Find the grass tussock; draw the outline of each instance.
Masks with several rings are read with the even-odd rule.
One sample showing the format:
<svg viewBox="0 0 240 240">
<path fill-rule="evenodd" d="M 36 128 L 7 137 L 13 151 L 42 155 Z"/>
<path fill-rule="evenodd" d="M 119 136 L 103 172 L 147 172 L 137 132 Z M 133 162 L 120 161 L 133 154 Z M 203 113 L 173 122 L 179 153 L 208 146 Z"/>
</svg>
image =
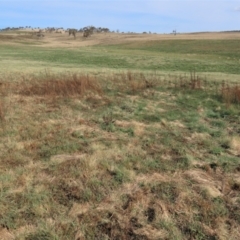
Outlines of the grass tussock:
<svg viewBox="0 0 240 240">
<path fill-rule="evenodd" d="M 53 74 L 47 74 L 32 81 L 27 83 L 25 81 L 22 85 L 20 89 L 19 94 L 29 96 L 37 95 L 38 96 L 48 96 L 55 97 L 59 96 L 61 97 L 80 96 L 82 97 L 86 95 L 91 92 L 102 96 L 102 89 L 96 78 L 88 75 L 80 75 L 73 73 L 75 74 L 65 74 L 61 75 Z"/>
<path fill-rule="evenodd" d="M 227 87 L 223 87 L 222 89 L 221 96 L 224 102 L 229 105 L 232 104 L 240 104 L 240 86 L 229 86 Z"/>
<path fill-rule="evenodd" d="M 118 74 L 114 74 L 110 80 L 118 90 L 122 92 L 122 91 L 133 94 L 137 94 L 139 91 L 141 92 L 146 89 L 150 89 L 154 87 L 158 84 L 159 76 L 156 75 L 158 74 L 153 74 L 155 73 L 149 75 L 142 73 L 128 71 Z"/>
<path fill-rule="evenodd" d="M 0 82 L 0 122 L 3 122 L 5 120 L 6 110 L 5 98 L 4 97 L 6 94 L 5 84 L 2 82 Z"/>
<path fill-rule="evenodd" d="M 4 101 L 4 99 L 0 97 L 0 122 L 3 122 L 5 119 L 6 109 Z"/>
</svg>

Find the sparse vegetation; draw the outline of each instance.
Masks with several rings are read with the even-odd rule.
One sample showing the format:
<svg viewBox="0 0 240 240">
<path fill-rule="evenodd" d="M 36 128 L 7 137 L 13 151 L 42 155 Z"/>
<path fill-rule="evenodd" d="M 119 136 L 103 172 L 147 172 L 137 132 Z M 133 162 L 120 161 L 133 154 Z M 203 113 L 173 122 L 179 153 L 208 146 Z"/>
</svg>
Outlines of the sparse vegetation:
<svg viewBox="0 0 240 240">
<path fill-rule="evenodd" d="M 239 178 L 240 166 L 240 128 L 239 83 L 235 80 L 211 79 L 211 76 L 190 69 L 188 73 L 165 73 L 153 71 L 135 70 L 126 67 L 125 62 L 120 63 L 118 54 L 115 64 L 119 66 L 118 71 L 109 71 L 115 65 L 110 65 L 106 71 L 90 71 L 71 70 L 58 72 L 48 70 L 36 73 L 12 72 L 0 73 L 0 193 L 0 236 L 5 239 L 156 239 L 240 239 L 240 182 Z M 36 65 L 38 58 L 47 62 L 54 51 L 42 49 L 34 57 L 33 45 L 27 49 L 22 46 L 15 54 L 10 46 L 2 52 L 5 57 L 11 52 L 20 59 L 30 59 Z M 103 46 L 98 46 L 90 53 L 89 60 L 93 55 L 92 65 L 100 66 L 107 65 L 111 61 L 104 58 L 108 55 L 99 55 Z M 67 54 L 73 50 L 63 49 L 56 58 L 52 55 L 53 62 L 61 62 L 60 66 L 71 64 Z M 105 59 L 105 63 L 97 62 L 97 57 Z M 110 51 L 118 46 L 103 47 Z M 76 54 L 72 61 L 79 61 Z M 136 61 L 134 68 L 140 67 Z"/>
</svg>

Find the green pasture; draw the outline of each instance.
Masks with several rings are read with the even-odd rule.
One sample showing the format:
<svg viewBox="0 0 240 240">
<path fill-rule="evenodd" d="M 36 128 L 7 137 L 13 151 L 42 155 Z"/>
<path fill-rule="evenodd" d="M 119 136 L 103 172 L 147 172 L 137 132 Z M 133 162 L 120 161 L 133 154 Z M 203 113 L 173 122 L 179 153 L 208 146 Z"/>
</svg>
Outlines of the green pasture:
<svg viewBox="0 0 240 240">
<path fill-rule="evenodd" d="M 40 70 L 43 68 L 63 68 L 93 69 L 97 70 L 103 68 L 115 70 L 134 70 L 172 72 L 188 72 L 195 71 L 203 73 L 215 73 L 240 74 L 240 40 L 165 40 L 159 41 L 138 41 L 135 43 L 130 43 L 110 45 L 100 45 L 88 47 L 62 48 L 45 47 L 44 42 L 40 42 L 37 46 L 35 42 L 26 44 L 14 45 L 0 45 L 0 62 L 3 71 L 4 69 L 12 70 L 33 67 Z"/>
</svg>

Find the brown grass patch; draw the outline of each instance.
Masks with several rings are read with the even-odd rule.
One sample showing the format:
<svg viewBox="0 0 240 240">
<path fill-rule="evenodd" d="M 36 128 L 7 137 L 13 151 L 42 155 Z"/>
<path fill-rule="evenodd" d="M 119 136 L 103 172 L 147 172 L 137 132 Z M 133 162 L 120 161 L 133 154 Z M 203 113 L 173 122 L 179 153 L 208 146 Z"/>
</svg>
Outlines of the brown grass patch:
<svg viewBox="0 0 240 240">
<path fill-rule="evenodd" d="M 159 80 L 159 77 L 155 74 L 149 75 L 149 76 L 142 73 L 140 73 L 128 71 L 129 72 L 118 74 L 119 75 L 115 74 L 113 75 L 111 80 L 114 84 L 114 85 L 119 91 L 124 92 L 126 91 L 133 94 L 139 93 L 138 92 L 146 89 L 150 89 L 157 85 L 157 80 Z"/>
<path fill-rule="evenodd" d="M 79 75 L 75 73 L 73 74 L 63 74 L 59 75 L 55 74 L 47 74 L 42 78 L 37 78 L 35 81 L 26 83 L 24 82 L 20 87 L 19 94 L 29 96 L 35 95 L 40 96 L 50 96 L 54 97 L 61 96 L 59 97 L 81 96 L 85 96 L 88 92 L 93 92 L 96 94 L 102 95 L 102 90 L 100 85 L 97 80 L 93 77 L 88 75 Z"/>
<path fill-rule="evenodd" d="M 29 33 L 27 33 L 22 34 L 0 34 L 0 39 L 1 43 L 5 43 L 4 42 L 8 44 L 11 43 L 18 43 L 22 41 L 32 40 L 33 39 L 33 35 Z"/>
<path fill-rule="evenodd" d="M 176 120 L 169 123 L 169 124 L 174 127 L 181 128 L 186 128 L 186 126 L 178 120 Z"/>
<path fill-rule="evenodd" d="M 0 120 L 2 123 L 5 119 L 5 116 L 6 112 L 4 100 L 0 98 Z"/>
<path fill-rule="evenodd" d="M 6 90 L 6 86 L 7 84 L 3 82 L 0 82 L 0 122 L 3 122 L 5 120 L 6 110 L 5 98 L 3 97 L 5 96 L 7 92 Z"/>
<path fill-rule="evenodd" d="M 144 191 L 143 191 L 135 184 L 127 184 L 120 190 L 114 192 L 94 209 L 88 205 L 85 204 L 81 205 L 73 205 L 70 214 L 74 214 L 78 218 L 79 224 L 90 224 L 90 226 L 94 227 L 97 235 L 109 239 L 158 239 L 168 234 L 163 230 L 157 229 L 147 224 L 155 221 L 156 213 L 158 206 L 156 205 L 152 206 Z M 87 234 L 78 232 L 82 236 Z"/>
<path fill-rule="evenodd" d="M 109 33 L 93 34 L 90 39 L 85 39 L 79 34 L 76 35 L 76 39 L 74 39 L 67 34 L 51 33 L 44 33 L 44 40 L 45 38 L 44 46 L 51 47 L 61 47 L 65 48 L 71 46 L 75 47 L 84 46 L 92 46 L 102 44 L 100 45 L 114 44 L 131 43 L 135 45 L 140 42 L 151 41 L 156 40 L 154 41 L 170 40 L 174 39 L 175 40 L 188 40 L 186 39 L 192 40 L 197 39 L 195 40 L 206 39 L 239 39 L 239 32 L 230 32 L 226 33 L 216 32 L 210 32 L 208 33 L 195 33 L 177 34 L 176 36 L 172 34 L 145 34 L 127 33 L 123 34 L 119 33 Z M 15 33 L 11 31 L 4 33 L 0 33 L 0 41 L 8 43 L 21 44 L 13 40 L 20 38 L 18 37 L 25 38 L 31 38 L 33 39 L 32 35 L 33 31 L 29 31 L 29 33 L 23 33 L 19 32 Z"/>
<path fill-rule="evenodd" d="M 0 235 L 2 240 L 13 240 L 15 238 L 13 234 L 12 234 L 5 228 L 1 229 L 0 230 Z"/>
<path fill-rule="evenodd" d="M 217 180 L 212 178 L 209 174 L 200 170 L 190 170 L 185 173 L 185 174 L 191 179 L 202 189 L 206 190 L 210 195 L 210 196 L 215 197 L 222 196 L 222 192 L 220 191 L 222 187 L 222 181 L 217 181 Z"/>
<path fill-rule="evenodd" d="M 234 104 L 240 104 L 240 86 L 236 86 L 230 87 L 229 86 L 225 88 L 222 88 L 222 93 L 221 95 L 224 102 L 228 104 L 228 105 L 233 103 Z"/>
<path fill-rule="evenodd" d="M 234 150 L 235 154 L 240 156 L 240 137 L 233 137 L 230 144 L 232 150 Z"/>
<path fill-rule="evenodd" d="M 115 125 L 119 126 L 120 127 L 126 128 L 133 127 L 134 129 L 134 134 L 137 136 L 142 136 L 144 133 L 146 126 L 146 124 L 140 122 L 134 121 L 123 121 L 117 120 L 116 122 L 115 120 Z"/>
</svg>

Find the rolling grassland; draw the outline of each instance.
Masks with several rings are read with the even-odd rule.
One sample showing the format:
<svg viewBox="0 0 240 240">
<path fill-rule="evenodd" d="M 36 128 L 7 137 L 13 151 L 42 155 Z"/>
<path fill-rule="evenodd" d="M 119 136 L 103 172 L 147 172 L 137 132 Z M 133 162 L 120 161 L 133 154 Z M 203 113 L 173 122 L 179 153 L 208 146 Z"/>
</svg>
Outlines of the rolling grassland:
<svg viewBox="0 0 240 240">
<path fill-rule="evenodd" d="M 165 239 L 240 240 L 240 33 L 213 33 L 168 35 L 148 34 L 94 34 L 87 40 L 77 35 L 75 40 L 67 35 L 47 34 L 41 39 L 28 33 L 0 33 L 0 240 L 42 240 L 135 239 L 154 240 Z"/>
</svg>

